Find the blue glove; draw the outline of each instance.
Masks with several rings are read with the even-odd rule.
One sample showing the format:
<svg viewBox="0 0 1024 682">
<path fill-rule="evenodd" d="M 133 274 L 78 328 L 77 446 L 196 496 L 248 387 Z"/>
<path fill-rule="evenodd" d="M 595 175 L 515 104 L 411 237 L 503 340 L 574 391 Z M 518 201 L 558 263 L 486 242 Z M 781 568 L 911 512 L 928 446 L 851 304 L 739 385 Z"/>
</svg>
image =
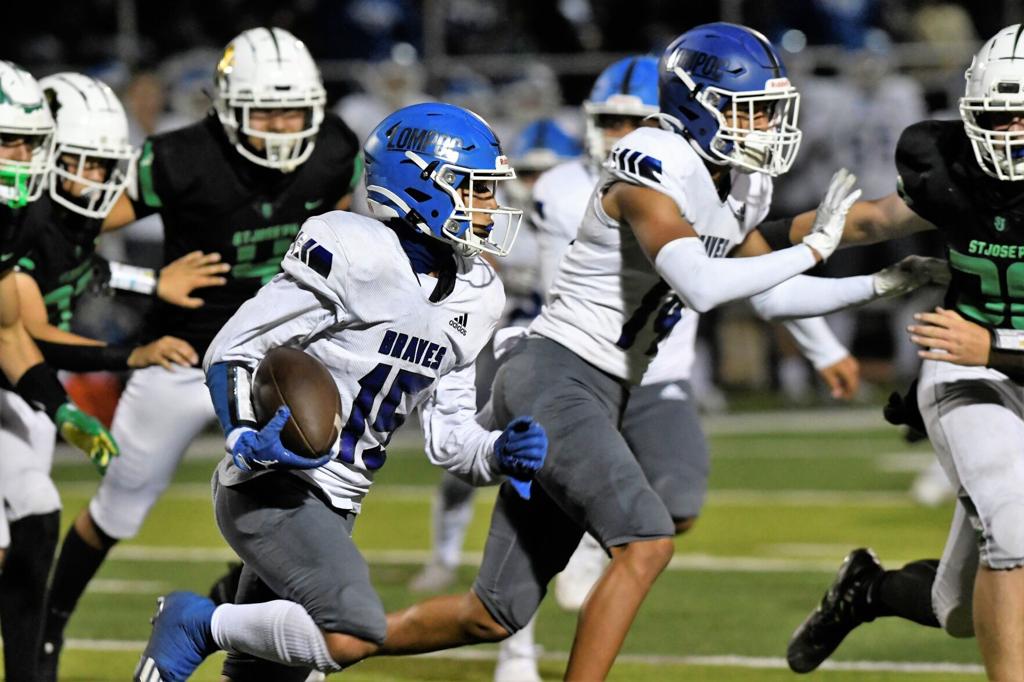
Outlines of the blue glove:
<svg viewBox="0 0 1024 682">
<path fill-rule="evenodd" d="M 273 418 L 259 431 L 246 427 L 237 428 L 228 436 L 227 447 L 236 466 L 243 471 L 251 471 L 255 469 L 312 469 L 325 465 L 333 456 L 333 451 L 318 459 L 311 459 L 297 455 L 286 448 L 280 440 L 280 433 L 290 417 L 290 409 L 283 406 L 278 408 Z"/>
<path fill-rule="evenodd" d="M 510 477 L 509 481 L 517 493 L 524 499 L 530 499 L 532 480 L 545 461 L 548 447 L 548 439 L 542 426 L 531 417 L 521 416 L 512 420 L 494 444 L 494 451 L 498 461 L 500 471 Z"/>
</svg>

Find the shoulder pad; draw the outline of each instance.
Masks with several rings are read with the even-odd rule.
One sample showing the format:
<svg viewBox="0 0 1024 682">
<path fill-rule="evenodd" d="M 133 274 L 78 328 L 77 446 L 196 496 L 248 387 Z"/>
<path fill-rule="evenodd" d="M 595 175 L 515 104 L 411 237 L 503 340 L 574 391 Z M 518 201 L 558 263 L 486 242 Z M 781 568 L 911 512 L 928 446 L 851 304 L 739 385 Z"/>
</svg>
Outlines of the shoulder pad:
<svg viewBox="0 0 1024 682">
<path fill-rule="evenodd" d="M 353 219 L 360 219 L 354 214 L 338 211 L 333 211 L 305 221 L 282 262 L 282 270 L 306 287 L 333 300 L 343 301 L 343 283 L 347 276 L 349 265 L 347 242 L 358 236 L 359 229 L 348 224 Z"/>
<path fill-rule="evenodd" d="M 667 195 L 679 205 L 681 212 L 685 213 L 687 195 L 692 179 L 697 173 L 706 171 L 702 160 L 680 135 L 657 128 L 644 127 L 626 135 L 615 144 L 602 167 L 615 179 L 654 189 Z"/>
</svg>

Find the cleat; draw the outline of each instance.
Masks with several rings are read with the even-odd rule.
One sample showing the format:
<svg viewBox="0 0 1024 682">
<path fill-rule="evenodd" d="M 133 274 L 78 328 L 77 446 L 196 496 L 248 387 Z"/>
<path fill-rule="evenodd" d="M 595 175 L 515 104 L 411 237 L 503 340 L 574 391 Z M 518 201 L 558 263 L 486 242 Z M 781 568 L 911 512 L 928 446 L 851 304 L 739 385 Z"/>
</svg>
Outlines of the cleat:
<svg viewBox="0 0 1024 682">
<path fill-rule="evenodd" d="M 849 632 L 862 623 L 874 619 L 857 613 L 857 608 L 867 604 L 867 591 L 873 583 L 884 571 L 875 554 L 869 549 L 860 548 L 853 551 L 846 557 L 835 578 L 819 605 L 795 631 L 787 647 L 787 663 L 793 672 L 806 673 L 814 670 L 832 654 Z"/>
<path fill-rule="evenodd" d="M 215 606 L 210 599 L 190 592 L 174 592 L 157 600 L 157 611 L 151 620 L 153 631 L 133 675 L 133 682 L 185 682 L 206 657 L 218 649 L 212 639 L 211 620 Z"/>
<path fill-rule="evenodd" d="M 418 594 L 443 592 L 456 582 L 457 576 L 456 568 L 447 566 L 435 561 L 428 564 L 409 581 L 408 588 L 411 592 Z"/>
</svg>

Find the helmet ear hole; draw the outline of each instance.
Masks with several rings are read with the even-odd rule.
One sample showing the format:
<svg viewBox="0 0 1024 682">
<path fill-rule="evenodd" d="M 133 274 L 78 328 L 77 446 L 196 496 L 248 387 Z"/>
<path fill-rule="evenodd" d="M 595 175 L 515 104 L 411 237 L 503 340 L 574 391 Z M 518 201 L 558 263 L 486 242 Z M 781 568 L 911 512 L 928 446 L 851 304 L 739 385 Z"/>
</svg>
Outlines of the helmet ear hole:
<svg viewBox="0 0 1024 682">
<path fill-rule="evenodd" d="M 405 191 L 411 198 L 420 203 L 425 203 L 430 201 L 431 197 L 423 191 L 413 187 L 406 187 Z"/>
</svg>

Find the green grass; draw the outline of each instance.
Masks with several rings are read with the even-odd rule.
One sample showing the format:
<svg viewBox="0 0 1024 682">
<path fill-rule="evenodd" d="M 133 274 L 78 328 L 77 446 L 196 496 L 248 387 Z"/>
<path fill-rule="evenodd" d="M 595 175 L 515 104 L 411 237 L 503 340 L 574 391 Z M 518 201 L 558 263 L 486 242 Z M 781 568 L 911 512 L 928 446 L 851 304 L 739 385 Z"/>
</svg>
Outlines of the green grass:
<svg viewBox="0 0 1024 682">
<path fill-rule="evenodd" d="M 766 657 L 780 663 L 789 634 L 817 601 L 843 555 L 852 547 L 871 544 L 891 566 L 910 559 L 939 556 L 945 538 L 950 511 L 916 508 L 903 495 L 914 473 L 891 463 L 920 461 L 928 446 L 906 446 L 894 431 L 880 429 L 857 433 L 830 433 L 825 423 L 821 434 L 735 435 L 712 437 L 713 465 L 710 500 L 695 530 L 677 541 L 677 558 L 683 565 L 662 575 L 636 620 L 611 679 L 659 682 L 666 680 L 796 680 L 788 670 L 684 663 L 682 657 L 709 656 Z M 404 586 L 418 565 L 372 561 L 383 550 L 428 550 L 432 486 L 440 477 L 419 452 L 392 451 L 356 527 L 355 540 L 371 559 L 373 581 L 388 608 L 398 608 L 416 601 Z M 145 561 L 125 558 L 116 551 L 98 575 L 103 581 L 85 595 L 67 634 L 79 640 L 144 641 L 154 597 L 164 589 L 183 588 L 204 592 L 225 567 L 221 561 Z M 207 548 L 213 550 L 225 547 L 214 525 L 206 487 L 214 460 L 187 460 L 132 546 Z M 866 661 L 978 663 L 975 642 L 953 640 L 940 632 L 893 619 L 882 619 L 853 633 L 833 658 L 838 662 Z M 346 680 L 490 680 L 493 662 L 471 658 L 418 658 L 368 661 L 344 672 Z M 138 650 L 101 651 L 73 646 L 64 654 L 61 680 L 125 680 L 137 659 Z M 575 616 L 561 611 L 553 602 L 542 605 L 537 637 L 548 654 L 540 667 L 545 679 L 559 679 L 572 638 Z M 63 485 L 66 524 L 87 500 L 93 486 L 86 467 L 62 463 L 54 474 Z M 825 670 L 809 679 L 843 681 L 980 679 L 979 675 Z M 466 550 L 479 552 L 485 537 L 493 489 L 479 494 Z M 194 680 L 217 680 L 219 657 L 201 667 Z M 690 568 L 686 561 L 698 556 L 719 562 L 715 570 Z M 469 565 L 461 570 L 459 588 L 468 588 L 475 572 Z M 786 570 L 772 571 L 750 562 L 786 562 Z M 146 581 L 119 594 L 117 581 Z M 494 647 L 481 647 L 468 653 L 494 654 Z"/>
</svg>

